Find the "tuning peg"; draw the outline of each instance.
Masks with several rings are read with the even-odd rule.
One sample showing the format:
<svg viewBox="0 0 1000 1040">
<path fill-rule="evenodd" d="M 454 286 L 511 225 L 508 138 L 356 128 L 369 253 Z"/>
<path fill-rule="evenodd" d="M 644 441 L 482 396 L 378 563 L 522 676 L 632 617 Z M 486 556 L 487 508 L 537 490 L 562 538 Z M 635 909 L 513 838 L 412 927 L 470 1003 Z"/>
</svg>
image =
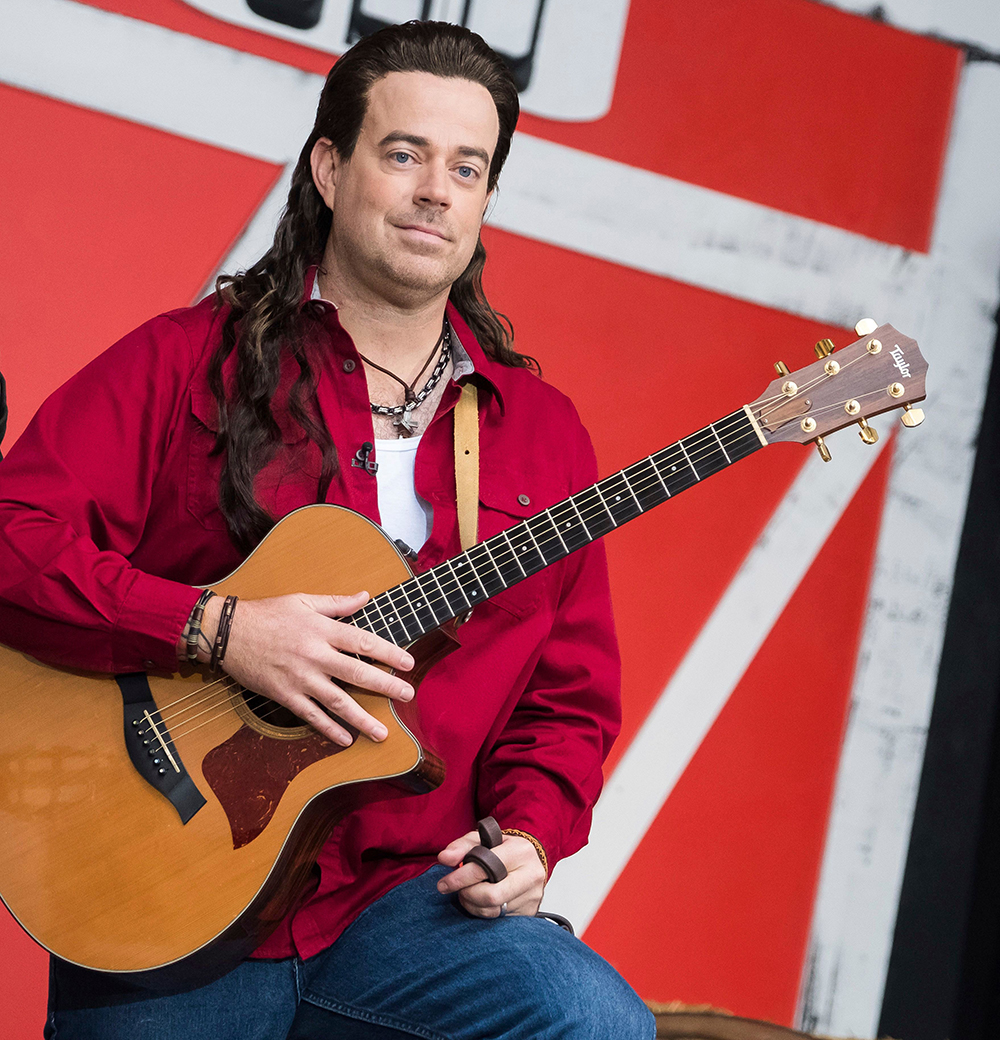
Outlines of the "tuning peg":
<svg viewBox="0 0 1000 1040">
<path fill-rule="evenodd" d="M 870 318 L 863 318 L 856 323 L 855 330 L 858 336 L 864 336 L 868 335 L 874 331 L 878 326 L 874 319 Z"/>
<path fill-rule="evenodd" d="M 832 457 L 825 443 L 824 438 L 818 435 L 815 439 L 815 443 L 821 459 L 825 462 L 830 462 Z"/>
<path fill-rule="evenodd" d="M 774 367 L 777 373 L 781 375 L 785 376 L 789 374 L 789 370 L 786 364 L 782 361 L 774 362 Z"/>
<path fill-rule="evenodd" d="M 814 348 L 817 358 L 821 360 L 829 355 L 835 348 L 833 341 L 828 338 L 824 338 L 815 344 Z"/>
<path fill-rule="evenodd" d="M 910 428 L 918 427 L 923 421 L 925 417 L 922 409 L 915 409 L 909 404 L 905 404 L 903 413 L 900 418 L 903 425 Z"/>
<path fill-rule="evenodd" d="M 878 441 L 879 437 L 878 432 L 873 427 L 869 426 L 866 420 L 863 418 L 858 421 L 860 429 L 860 434 L 861 438 L 866 444 L 873 445 Z"/>
</svg>

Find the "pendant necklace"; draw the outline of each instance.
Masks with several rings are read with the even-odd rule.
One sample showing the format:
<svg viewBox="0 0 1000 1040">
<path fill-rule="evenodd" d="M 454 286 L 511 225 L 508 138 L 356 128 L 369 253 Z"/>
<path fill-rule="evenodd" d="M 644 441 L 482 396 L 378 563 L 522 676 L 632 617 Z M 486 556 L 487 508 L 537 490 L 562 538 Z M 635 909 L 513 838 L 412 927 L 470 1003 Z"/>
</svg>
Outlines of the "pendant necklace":
<svg viewBox="0 0 1000 1040">
<path fill-rule="evenodd" d="M 396 380 L 404 388 L 404 402 L 392 407 L 369 402 L 373 414 L 393 417 L 393 426 L 400 428 L 400 436 L 408 437 L 416 431 L 417 427 L 411 416 L 412 411 L 422 403 L 438 384 L 446 368 L 451 356 L 451 335 L 449 326 L 446 319 L 443 324 L 442 331 L 424 364 L 410 384 L 391 371 L 377 364 L 358 352 L 363 361 L 371 367 Z M 414 392 L 414 387 L 424 373 L 440 347 L 441 354 L 427 382 L 419 392 Z"/>
</svg>

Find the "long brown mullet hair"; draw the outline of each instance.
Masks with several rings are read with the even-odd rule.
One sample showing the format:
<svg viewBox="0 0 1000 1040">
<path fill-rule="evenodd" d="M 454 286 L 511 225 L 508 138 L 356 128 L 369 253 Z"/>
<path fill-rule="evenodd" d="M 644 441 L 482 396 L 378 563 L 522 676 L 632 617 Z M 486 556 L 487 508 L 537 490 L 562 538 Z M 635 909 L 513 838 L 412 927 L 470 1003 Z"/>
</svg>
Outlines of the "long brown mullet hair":
<svg viewBox="0 0 1000 1040">
<path fill-rule="evenodd" d="M 218 499 L 234 544 L 249 553 L 276 521 L 254 498 L 254 477 L 273 456 L 281 440 L 271 403 L 279 384 L 282 358 L 290 355 L 300 368 L 287 402 L 288 412 L 321 451 L 322 465 L 316 500 L 322 502 L 338 466 L 335 446 L 315 400 L 316 377 L 309 359 L 309 327 L 318 322 L 322 310 L 303 300 L 306 270 L 322 258 L 331 225 L 331 213 L 313 183 L 310 160 L 314 143 L 328 137 L 342 159 L 350 159 L 357 144 L 372 85 L 390 72 L 423 72 L 480 83 L 491 93 L 499 117 L 499 136 L 488 174 L 488 190 L 493 190 L 507 156 L 519 112 L 518 93 L 508 70 L 480 36 L 462 27 L 440 22 L 410 22 L 385 28 L 355 44 L 331 69 L 321 95 L 314 127 L 301 152 L 294 171 L 287 202 L 270 249 L 246 272 L 220 276 L 216 284 L 217 305 L 228 307 L 218 347 L 210 360 L 209 382 L 219 407 L 219 431 L 213 452 L 225 454 Z M 468 267 L 452 286 L 449 297 L 486 352 L 497 361 L 513 367 L 532 367 L 533 360 L 514 351 L 511 324 L 490 306 L 481 283 L 486 254 L 480 238 Z M 235 378 L 227 388 L 223 376 L 223 362 L 236 351 Z"/>
</svg>

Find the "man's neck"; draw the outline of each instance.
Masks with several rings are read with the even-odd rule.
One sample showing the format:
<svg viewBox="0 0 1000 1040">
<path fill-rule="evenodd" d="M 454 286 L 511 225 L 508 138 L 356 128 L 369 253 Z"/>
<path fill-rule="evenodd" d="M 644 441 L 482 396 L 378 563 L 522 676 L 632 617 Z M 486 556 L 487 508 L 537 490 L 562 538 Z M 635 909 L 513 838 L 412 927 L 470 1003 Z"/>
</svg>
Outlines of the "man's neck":
<svg viewBox="0 0 1000 1040">
<path fill-rule="evenodd" d="M 407 373 L 422 366 L 429 351 L 440 337 L 448 295 L 447 290 L 427 300 L 416 300 L 411 303 L 393 302 L 353 284 L 351 278 L 339 276 L 325 262 L 317 275 L 320 294 L 337 306 L 339 323 L 351 337 L 360 354 L 406 378 Z"/>
</svg>

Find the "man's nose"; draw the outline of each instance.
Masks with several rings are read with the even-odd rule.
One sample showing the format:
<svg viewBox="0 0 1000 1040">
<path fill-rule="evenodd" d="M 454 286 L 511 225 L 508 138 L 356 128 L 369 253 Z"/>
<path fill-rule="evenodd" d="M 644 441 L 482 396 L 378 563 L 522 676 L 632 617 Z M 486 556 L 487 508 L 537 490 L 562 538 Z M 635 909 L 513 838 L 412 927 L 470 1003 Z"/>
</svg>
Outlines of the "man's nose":
<svg viewBox="0 0 1000 1040">
<path fill-rule="evenodd" d="M 432 163 L 427 163 L 421 169 L 422 175 L 416 187 L 414 200 L 421 204 L 445 208 L 451 206 L 451 185 L 447 168 L 444 164 Z"/>
</svg>

